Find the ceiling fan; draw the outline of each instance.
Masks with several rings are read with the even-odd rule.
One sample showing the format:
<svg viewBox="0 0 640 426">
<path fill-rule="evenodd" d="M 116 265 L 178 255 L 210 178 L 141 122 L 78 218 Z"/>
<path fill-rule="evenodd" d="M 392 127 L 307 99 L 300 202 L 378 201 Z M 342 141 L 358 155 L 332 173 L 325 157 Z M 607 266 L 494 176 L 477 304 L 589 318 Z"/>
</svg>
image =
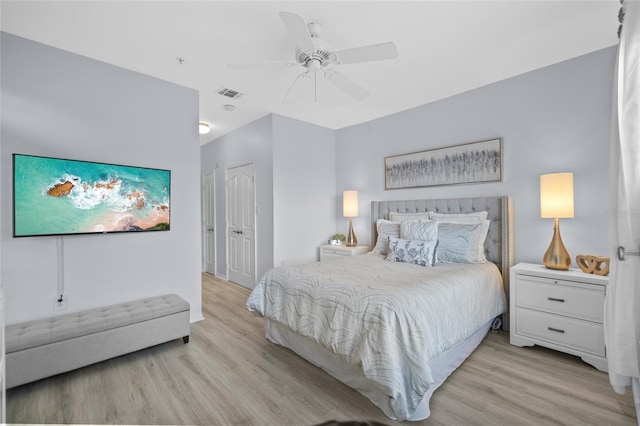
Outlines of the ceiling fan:
<svg viewBox="0 0 640 426">
<path fill-rule="evenodd" d="M 279 15 L 294 42 L 296 47 L 294 60 L 278 61 L 244 64 L 228 64 L 229 70 L 244 70 L 253 68 L 302 66 L 304 70 L 298 75 L 289 88 L 282 101 L 284 103 L 295 102 L 295 88 L 305 81 L 311 81 L 313 92 L 313 101 L 318 102 L 318 79 L 324 78 L 356 100 L 362 100 L 369 95 L 369 91 L 345 75 L 336 70 L 335 65 L 348 64 L 397 58 L 398 54 L 396 46 L 393 42 L 389 42 L 336 51 L 332 51 L 320 37 L 322 27 L 319 23 L 312 22 L 307 24 L 302 16 L 294 13 L 280 11 Z"/>
</svg>

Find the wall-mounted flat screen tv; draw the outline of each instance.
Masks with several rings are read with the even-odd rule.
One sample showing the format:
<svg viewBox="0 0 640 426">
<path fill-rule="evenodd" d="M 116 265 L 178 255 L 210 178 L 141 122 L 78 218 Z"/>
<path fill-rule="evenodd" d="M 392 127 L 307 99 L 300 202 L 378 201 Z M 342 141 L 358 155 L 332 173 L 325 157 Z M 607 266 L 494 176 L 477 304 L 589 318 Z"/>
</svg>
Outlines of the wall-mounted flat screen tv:
<svg viewBox="0 0 640 426">
<path fill-rule="evenodd" d="M 170 198 L 171 172 L 167 170 L 100 163 L 29 155 L 13 154 L 13 236 L 19 237 L 145 231 L 162 231 L 170 229 Z"/>
</svg>

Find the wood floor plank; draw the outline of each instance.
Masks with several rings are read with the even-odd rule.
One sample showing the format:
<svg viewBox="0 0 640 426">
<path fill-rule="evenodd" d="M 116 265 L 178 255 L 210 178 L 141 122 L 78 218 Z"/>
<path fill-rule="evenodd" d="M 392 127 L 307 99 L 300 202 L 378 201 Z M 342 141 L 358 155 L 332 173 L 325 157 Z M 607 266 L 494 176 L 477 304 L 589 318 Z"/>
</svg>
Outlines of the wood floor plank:
<svg viewBox="0 0 640 426">
<path fill-rule="evenodd" d="M 192 324 L 191 339 L 187 345 L 178 340 L 16 388 L 7 391 L 7 422 L 12 423 L 150 424 L 263 425 L 313 425 L 329 420 L 373 420 L 388 424 L 400 424 L 389 419 L 364 397 L 290 351 L 265 340 L 265 319 L 250 315 L 244 305 L 250 290 L 203 273 L 203 321 Z M 578 358 L 540 347 L 520 348 L 508 344 L 508 334 L 490 333 L 476 350 L 435 393 L 431 401 L 431 417 L 425 421 L 411 423 L 418 425 L 635 425 L 636 419 L 631 395 L 617 395 L 608 383 L 607 375 L 584 363 Z"/>
</svg>

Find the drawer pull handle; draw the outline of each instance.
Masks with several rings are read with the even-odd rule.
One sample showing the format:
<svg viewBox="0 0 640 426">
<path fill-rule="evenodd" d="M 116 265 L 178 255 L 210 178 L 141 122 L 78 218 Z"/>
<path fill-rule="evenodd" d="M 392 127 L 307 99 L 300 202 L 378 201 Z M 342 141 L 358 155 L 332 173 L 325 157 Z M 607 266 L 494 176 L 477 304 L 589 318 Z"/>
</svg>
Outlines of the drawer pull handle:
<svg viewBox="0 0 640 426">
<path fill-rule="evenodd" d="M 552 327 L 548 327 L 548 330 L 551 331 L 560 333 L 564 334 L 566 332 L 563 330 L 557 329 Z"/>
<path fill-rule="evenodd" d="M 563 299 L 556 298 L 550 297 L 548 297 L 549 302 L 550 301 L 554 301 L 563 303 L 566 301 Z"/>
</svg>

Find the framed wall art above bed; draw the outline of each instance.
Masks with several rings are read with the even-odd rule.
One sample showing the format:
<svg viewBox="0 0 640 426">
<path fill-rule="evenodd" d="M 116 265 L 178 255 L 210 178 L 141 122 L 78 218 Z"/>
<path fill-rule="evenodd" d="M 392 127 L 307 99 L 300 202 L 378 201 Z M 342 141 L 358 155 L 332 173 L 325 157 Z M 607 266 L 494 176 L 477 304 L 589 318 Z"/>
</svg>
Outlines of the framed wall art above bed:
<svg viewBox="0 0 640 426">
<path fill-rule="evenodd" d="M 406 154 L 385 157 L 385 189 L 395 189 L 460 184 L 502 181 L 502 138 L 488 140 Z"/>
</svg>

